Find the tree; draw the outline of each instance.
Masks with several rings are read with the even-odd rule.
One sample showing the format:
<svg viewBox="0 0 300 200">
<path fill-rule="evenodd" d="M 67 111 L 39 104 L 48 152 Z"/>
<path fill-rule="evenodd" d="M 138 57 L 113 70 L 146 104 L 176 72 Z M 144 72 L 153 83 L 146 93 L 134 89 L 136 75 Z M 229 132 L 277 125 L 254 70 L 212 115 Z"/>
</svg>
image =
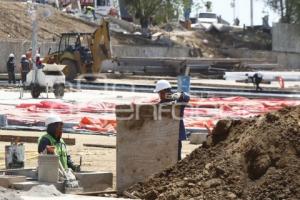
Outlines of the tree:
<svg viewBox="0 0 300 200">
<path fill-rule="evenodd" d="M 280 21 L 284 23 L 295 23 L 299 22 L 300 18 L 300 0 L 265 0 L 266 3 L 276 12 L 280 13 L 281 19 Z"/>
<path fill-rule="evenodd" d="M 124 2 L 126 6 L 129 13 L 137 19 L 139 19 L 143 32 L 147 30 L 151 20 L 149 19 L 156 19 L 156 22 L 160 23 L 164 22 L 168 22 L 175 17 L 178 17 L 179 13 L 179 10 L 183 8 L 184 5 L 186 5 L 186 2 L 192 2 L 192 0 L 124 0 Z"/>
<path fill-rule="evenodd" d="M 140 23 L 142 27 L 147 29 L 149 25 L 150 18 L 155 14 L 162 4 L 164 2 L 161 0 L 124 0 L 126 6 L 130 14 L 136 18 L 140 20 Z"/>
</svg>

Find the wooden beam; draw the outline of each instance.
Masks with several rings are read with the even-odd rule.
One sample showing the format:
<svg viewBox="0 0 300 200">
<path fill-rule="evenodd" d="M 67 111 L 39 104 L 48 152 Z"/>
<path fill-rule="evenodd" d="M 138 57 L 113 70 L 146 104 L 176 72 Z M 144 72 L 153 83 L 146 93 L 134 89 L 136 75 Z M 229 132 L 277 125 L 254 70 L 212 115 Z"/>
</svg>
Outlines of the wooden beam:
<svg viewBox="0 0 300 200">
<path fill-rule="evenodd" d="M 116 147 L 116 145 L 111 145 L 97 144 L 83 144 L 83 146 L 90 147 L 94 147 L 107 148 L 111 148 L 115 149 Z"/>
<path fill-rule="evenodd" d="M 34 136 L 24 136 L 8 135 L 0 135 L 0 141 L 5 142 L 15 142 L 32 143 L 37 143 L 39 138 L 40 137 Z M 76 142 L 75 138 L 63 138 L 63 139 L 67 145 L 75 145 L 76 143 Z"/>
</svg>

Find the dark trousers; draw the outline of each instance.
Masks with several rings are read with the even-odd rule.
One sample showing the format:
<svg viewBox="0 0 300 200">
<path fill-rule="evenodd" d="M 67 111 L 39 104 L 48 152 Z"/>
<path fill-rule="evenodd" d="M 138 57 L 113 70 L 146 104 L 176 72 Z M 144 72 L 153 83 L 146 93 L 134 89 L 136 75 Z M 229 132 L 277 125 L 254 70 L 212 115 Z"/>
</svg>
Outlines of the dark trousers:
<svg viewBox="0 0 300 200">
<path fill-rule="evenodd" d="M 26 81 L 26 77 L 28 72 L 22 72 L 21 76 L 22 78 L 22 83 L 25 83 Z"/>
<path fill-rule="evenodd" d="M 9 85 L 12 81 L 14 85 L 16 83 L 15 76 L 15 72 L 13 71 L 8 71 L 8 79 Z"/>
<path fill-rule="evenodd" d="M 178 160 L 179 162 L 182 158 L 181 157 L 182 146 L 182 142 L 180 139 L 178 142 Z"/>
</svg>

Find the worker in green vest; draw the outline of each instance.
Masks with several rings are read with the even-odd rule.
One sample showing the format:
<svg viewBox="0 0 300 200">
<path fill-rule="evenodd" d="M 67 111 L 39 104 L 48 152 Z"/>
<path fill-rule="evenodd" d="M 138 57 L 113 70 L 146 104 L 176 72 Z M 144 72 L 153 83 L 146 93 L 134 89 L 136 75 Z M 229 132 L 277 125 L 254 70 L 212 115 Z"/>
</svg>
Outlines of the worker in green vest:
<svg viewBox="0 0 300 200">
<path fill-rule="evenodd" d="M 55 154 L 59 156 L 60 161 L 62 165 L 65 169 L 70 168 L 74 171 L 80 171 L 80 167 L 79 165 L 75 165 L 72 161 L 70 155 L 68 155 L 66 145 L 63 139 L 62 138 L 63 122 L 61 118 L 56 115 L 54 115 L 47 118 L 45 123 L 47 127 L 47 134 L 46 134 L 39 138 L 38 143 L 38 153 L 53 154 Z"/>
</svg>

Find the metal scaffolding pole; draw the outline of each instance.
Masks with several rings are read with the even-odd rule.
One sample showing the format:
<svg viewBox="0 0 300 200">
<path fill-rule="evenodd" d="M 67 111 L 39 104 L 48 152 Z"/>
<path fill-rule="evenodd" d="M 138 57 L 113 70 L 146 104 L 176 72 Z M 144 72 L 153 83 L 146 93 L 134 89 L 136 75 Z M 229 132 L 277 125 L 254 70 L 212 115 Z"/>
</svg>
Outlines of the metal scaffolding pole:
<svg viewBox="0 0 300 200">
<path fill-rule="evenodd" d="M 251 26 L 252 28 L 254 24 L 253 21 L 253 0 L 250 0 L 250 10 L 251 8 L 250 13 L 251 22 Z"/>
</svg>

